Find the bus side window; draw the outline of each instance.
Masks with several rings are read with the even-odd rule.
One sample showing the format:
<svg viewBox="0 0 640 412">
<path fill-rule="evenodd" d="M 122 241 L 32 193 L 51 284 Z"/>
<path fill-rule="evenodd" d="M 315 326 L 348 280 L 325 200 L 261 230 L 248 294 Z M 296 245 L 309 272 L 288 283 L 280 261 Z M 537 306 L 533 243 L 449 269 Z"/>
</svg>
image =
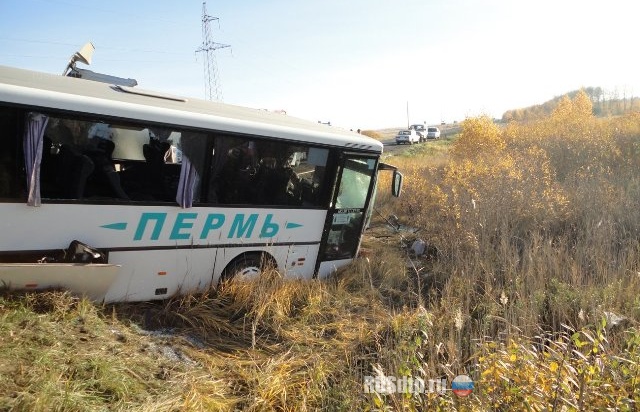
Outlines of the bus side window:
<svg viewBox="0 0 640 412">
<path fill-rule="evenodd" d="M 302 188 L 303 192 L 302 196 L 303 204 L 310 206 L 322 206 L 323 198 L 322 199 L 323 191 L 327 184 L 325 181 L 325 172 L 329 153 L 328 149 L 311 147 L 306 153 L 305 163 L 302 164 L 305 169 L 299 171 L 298 174 L 302 179 Z"/>
<path fill-rule="evenodd" d="M 20 176 L 18 165 L 23 163 L 19 161 L 21 155 L 19 150 L 18 143 L 22 141 L 20 137 L 20 125 L 22 121 L 22 116 L 18 110 L 10 108 L 0 108 L 0 198 L 13 199 L 17 199 L 23 197 L 24 187 L 20 182 L 25 180 Z"/>
<path fill-rule="evenodd" d="M 312 207 L 322 206 L 322 189 L 325 185 L 324 174 L 329 153 L 328 149 L 309 147 L 268 140 L 220 136 L 215 138 L 215 148 L 209 185 L 209 203 L 244 204 L 271 206 Z"/>
<path fill-rule="evenodd" d="M 247 186 L 251 184 L 251 177 L 256 174 L 255 145 L 252 141 L 240 138 L 217 136 L 214 139 L 214 154 L 211 166 L 208 201 L 212 203 L 235 204 L 243 204 L 249 202 L 246 195 Z"/>
<path fill-rule="evenodd" d="M 112 141 L 105 138 L 91 139 L 91 135 L 98 133 L 94 123 L 75 119 L 50 117 L 43 139 L 43 152 L 41 164 L 41 188 L 43 197 L 53 199 L 81 199 L 93 194 L 96 183 L 92 180 L 98 175 L 113 189 L 114 197 L 127 198 L 120 186 L 118 176 L 114 174 L 115 170 L 111 161 L 114 145 Z M 100 132 L 107 133 L 109 125 L 105 125 Z"/>
</svg>

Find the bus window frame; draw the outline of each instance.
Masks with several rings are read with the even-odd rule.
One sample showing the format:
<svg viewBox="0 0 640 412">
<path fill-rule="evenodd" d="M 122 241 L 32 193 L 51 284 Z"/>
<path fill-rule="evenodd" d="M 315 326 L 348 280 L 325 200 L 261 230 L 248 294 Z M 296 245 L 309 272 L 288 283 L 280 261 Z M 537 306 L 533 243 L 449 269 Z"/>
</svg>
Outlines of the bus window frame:
<svg viewBox="0 0 640 412">
<path fill-rule="evenodd" d="M 208 199 L 210 189 L 208 183 L 211 178 L 211 167 L 213 160 L 214 142 L 216 138 L 239 138 L 249 140 L 256 140 L 304 147 L 308 149 L 315 148 L 329 150 L 325 167 L 326 173 L 323 179 L 319 203 L 313 206 L 279 205 L 252 203 L 216 203 L 201 200 L 193 203 L 193 207 L 252 208 L 279 209 L 328 210 L 333 206 L 335 187 L 342 157 L 347 153 L 365 156 L 378 159 L 374 153 L 344 151 L 339 147 L 306 142 L 301 140 L 282 139 L 263 135 L 239 133 L 214 129 L 206 129 L 144 120 L 51 108 L 18 104 L 1 103 L 0 108 L 16 109 L 23 121 L 26 113 L 31 111 L 38 112 L 50 117 L 62 119 L 68 119 L 92 123 L 105 123 L 124 128 L 140 129 L 156 127 L 172 129 L 183 132 L 189 131 L 203 134 L 207 136 L 207 152 L 204 165 L 205 169 L 202 177 L 199 182 L 201 199 Z M 83 198 L 79 199 L 42 197 L 43 204 L 125 205 L 140 206 L 165 206 L 169 205 L 180 207 L 177 202 L 153 200 L 131 200 L 114 198 L 102 199 Z M 24 125 L 20 125 L 17 135 L 13 137 L 17 140 L 19 169 L 22 173 L 21 178 L 24 182 L 24 154 L 22 150 L 22 142 L 24 131 Z M 26 201 L 26 188 L 24 188 L 20 198 L 0 199 L 4 203 L 13 203 L 17 201 Z"/>
</svg>

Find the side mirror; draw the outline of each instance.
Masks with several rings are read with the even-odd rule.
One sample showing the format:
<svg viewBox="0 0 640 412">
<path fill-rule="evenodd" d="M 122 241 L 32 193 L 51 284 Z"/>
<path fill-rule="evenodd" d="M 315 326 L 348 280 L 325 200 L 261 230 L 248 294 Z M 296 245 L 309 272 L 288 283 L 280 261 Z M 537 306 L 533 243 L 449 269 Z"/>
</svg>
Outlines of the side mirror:
<svg viewBox="0 0 640 412">
<path fill-rule="evenodd" d="M 403 176 L 399 171 L 395 170 L 393 173 L 392 186 L 391 190 L 394 197 L 399 197 L 401 194 L 402 188 Z"/>
</svg>

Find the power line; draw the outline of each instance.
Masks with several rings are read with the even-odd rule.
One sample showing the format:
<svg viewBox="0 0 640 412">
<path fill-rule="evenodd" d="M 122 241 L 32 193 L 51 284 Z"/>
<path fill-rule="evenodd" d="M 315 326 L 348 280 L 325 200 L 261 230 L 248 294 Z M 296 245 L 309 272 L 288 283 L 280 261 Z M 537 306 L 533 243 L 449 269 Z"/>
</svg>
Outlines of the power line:
<svg viewBox="0 0 640 412">
<path fill-rule="evenodd" d="M 72 46 L 76 47 L 79 45 L 76 43 L 71 43 L 54 41 L 50 41 L 30 39 L 21 38 L 5 37 L 0 37 L 0 41 L 22 42 L 31 43 L 37 43 L 48 44 L 59 45 Z"/>
<path fill-rule="evenodd" d="M 222 95 L 219 83 L 219 78 L 217 64 L 215 55 L 215 51 L 224 48 L 230 47 L 230 45 L 218 43 L 213 40 L 210 24 L 213 21 L 219 21 L 219 18 L 208 15 L 206 9 L 206 2 L 203 2 L 202 11 L 202 33 L 203 41 L 201 45 L 196 51 L 196 53 L 204 53 L 205 58 L 204 63 L 205 89 L 205 97 L 209 100 L 222 100 Z"/>
<path fill-rule="evenodd" d="M 186 55 L 189 53 L 164 50 L 137 49 L 133 49 L 118 47 L 104 46 L 99 44 L 96 46 L 101 50 L 109 50 L 126 52 L 137 53 L 150 53 L 161 54 Z M 0 41 L 22 42 L 29 43 L 49 44 L 56 45 L 71 46 L 78 47 L 78 43 L 71 43 L 55 41 L 40 40 L 32 39 L 20 38 L 4 37 L 0 37 Z"/>
<path fill-rule="evenodd" d="M 123 10 L 110 9 L 88 5 L 86 1 L 75 2 L 60 0 L 38 0 L 39 2 L 46 3 L 57 3 L 61 5 L 70 7 L 71 10 L 76 10 L 79 8 L 83 8 L 87 10 L 102 13 L 107 13 L 119 16 L 123 14 Z M 132 13 L 127 10 L 126 13 L 128 17 L 135 17 L 140 21 L 157 22 L 166 25 L 168 24 L 182 27 L 183 23 L 175 20 L 159 18 L 149 13 L 141 14 Z"/>
</svg>

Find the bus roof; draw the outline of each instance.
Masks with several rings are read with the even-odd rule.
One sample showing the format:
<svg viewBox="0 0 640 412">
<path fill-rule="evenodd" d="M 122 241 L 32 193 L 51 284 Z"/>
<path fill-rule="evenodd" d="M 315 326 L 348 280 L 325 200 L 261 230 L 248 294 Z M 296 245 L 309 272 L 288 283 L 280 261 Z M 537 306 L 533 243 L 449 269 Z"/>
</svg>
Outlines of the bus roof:
<svg viewBox="0 0 640 412">
<path fill-rule="evenodd" d="M 382 143 L 372 138 L 339 128 L 296 118 L 283 114 L 197 99 L 179 97 L 141 89 L 117 86 L 88 80 L 0 66 L 0 102 L 108 116 L 125 119 L 138 120 L 236 133 L 261 136 L 342 147 L 346 149 L 381 153 L 383 148 Z"/>
</svg>

